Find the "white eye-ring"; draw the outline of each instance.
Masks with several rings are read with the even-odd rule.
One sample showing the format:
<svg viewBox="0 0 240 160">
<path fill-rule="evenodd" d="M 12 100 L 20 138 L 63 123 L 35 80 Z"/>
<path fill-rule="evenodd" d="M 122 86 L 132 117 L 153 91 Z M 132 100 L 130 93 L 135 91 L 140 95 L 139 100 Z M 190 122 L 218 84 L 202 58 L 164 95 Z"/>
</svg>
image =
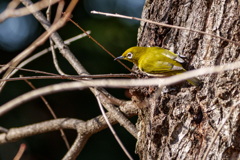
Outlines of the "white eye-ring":
<svg viewBox="0 0 240 160">
<path fill-rule="evenodd" d="M 132 59 L 133 55 L 131 52 L 129 52 L 126 57 L 129 59 Z"/>
</svg>

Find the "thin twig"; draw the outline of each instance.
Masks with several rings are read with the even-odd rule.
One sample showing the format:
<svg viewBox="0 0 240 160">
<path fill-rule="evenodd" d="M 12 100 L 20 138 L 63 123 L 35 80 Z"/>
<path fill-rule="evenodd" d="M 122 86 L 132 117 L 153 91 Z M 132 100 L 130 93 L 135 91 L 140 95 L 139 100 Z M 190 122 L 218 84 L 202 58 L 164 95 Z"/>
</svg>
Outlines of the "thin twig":
<svg viewBox="0 0 240 160">
<path fill-rule="evenodd" d="M 34 51 L 34 49 L 43 43 L 48 37 L 49 36 L 55 31 L 64 25 L 66 21 L 68 16 L 70 16 L 70 12 L 67 12 L 64 17 L 55 24 L 47 31 L 43 34 L 37 39 L 27 48 L 12 60 L 4 66 L 5 67 L 0 68 L 0 74 L 8 68 L 10 69 L 5 73 L 4 77 L 7 77 L 12 71 L 12 69 L 8 67 L 11 66 L 16 66 L 25 58 Z"/>
<path fill-rule="evenodd" d="M 51 4 L 52 0 L 49 0 L 49 2 L 46 12 L 47 19 L 50 23 L 51 19 Z"/>
<path fill-rule="evenodd" d="M 53 32 L 55 33 L 52 33 L 51 38 L 52 39 L 59 50 L 60 52 L 66 59 L 76 71 L 79 75 L 86 74 L 87 74 L 87 72 L 86 70 L 77 59 L 71 51 L 70 51 L 68 46 L 64 44 L 62 39 L 57 32 Z M 41 24 L 46 30 L 50 30 L 49 29 L 51 25 L 47 20 L 44 15 L 40 12 L 35 12 L 37 13 L 33 13 L 33 15 Z M 21 1 L 25 6 L 30 5 L 33 3 L 29 0 L 21 0 Z"/>
<path fill-rule="evenodd" d="M 0 82 L 7 81 L 7 82 L 12 81 L 26 80 L 27 78 L 28 80 L 35 79 L 59 79 L 76 80 L 85 80 L 90 78 L 92 79 L 109 78 L 136 78 L 136 76 L 131 74 L 107 74 L 91 75 L 79 75 L 81 76 L 75 75 L 70 75 L 66 76 L 62 75 L 55 75 L 57 74 L 50 76 L 32 76 L 26 77 L 28 76 L 22 77 L 18 77 L 6 79 L 0 79 Z M 49 74 L 52 74 L 50 73 L 46 72 Z"/>
<path fill-rule="evenodd" d="M 58 3 L 58 5 L 56 13 L 53 23 L 54 24 L 60 19 L 64 8 L 65 2 L 66 1 L 62 0 Z M 50 22 L 49 19 L 48 21 Z"/>
<path fill-rule="evenodd" d="M 69 19 L 69 21 L 70 21 L 75 25 L 81 30 L 88 35 L 88 36 L 93 42 L 94 40 L 94 44 L 95 43 L 106 52 L 112 57 L 115 59 L 116 57 L 102 45 L 90 35 L 86 33 L 86 32 L 80 25 L 73 21 L 74 20 Z M 133 71 L 123 63 L 119 60 L 117 60 L 121 65 L 129 71 L 133 73 Z"/>
<path fill-rule="evenodd" d="M 14 69 L 28 72 L 41 74 L 53 76 L 59 76 L 59 74 L 52 73 L 38 70 L 28 69 L 24 68 L 14 67 L 10 66 L 9 68 L 13 68 Z M 4 66 L 5 65 L 0 65 L 0 66 Z"/>
<path fill-rule="evenodd" d="M 111 113 L 112 113 L 120 125 L 122 126 L 131 134 L 137 139 L 137 134 L 138 132 L 136 128 L 131 122 L 123 113 L 119 111 L 117 107 L 113 106 L 108 99 L 105 94 L 97 90 L 93 90 L 94 94 L 104 107 L 106 109 Z"/>
<path fill-rule="evenodd" d="M 54 46 L 54 44 L 52 40 L 50 38 L 50 44 L 52 53 L 53 63 L 55 67 L 55 68 L 60 75 L 68 75 L 63 72 L 58 64 L 58 59 L 57 61 L 56 53 L 53 46 Z"/>
<path fill-rule="evenodd" d="M 18 152 L 17 153 L 13 159 L 14 160 L 20 160 L 21 159 L 23 154 L 26 149 L 26 144 L 22 143 L 19 148 Z"/>
<path fill-rule="evenodd" d="M 12 60 L 4 66 L 5 67 L 0 68 L 0 73 L 1 73 L 7 69 L 9 70 L 5 73 L 4 77 L 7 77 L 12 71 L 12 69 L 8 67 L 11 66 L 16 66 L 25 58 L 32 53 L 32 52 L 36 47 L 40 45 L 55 31 L 64 25 L 67 19 L 70 15 L 74 7 L 72 6 L 76 3 L 73 1 L 72 0 L 68 7 L 66 13 L 58 22 L 50 27 L 48 31 L 47 31 L 43 34 L 37 39 L 27 48 Z M 26 7 L 29 8 L 29 6 Z"/>
<path fill-rule="evenodd" d="M 52 109 L 47 100 L 42 96 L 40 96 L 41 100 L 43 101 L 47 108 L 50 112 L 54 119 L 57 119 L 57 117 L 55 113 Z M 70 146 L 66 136 L 63 130 L 64 129 L 60 129 L 60 132 L 63 139 L 68 150 L 69 148 L 70 150 Z M 32 84 L 32 83 L 27 80 L 24 81 L 34 90 L 37 88 Z"/>
<path fill-rule="evenodd" d="M 115 14 L 103 12 L 95 11 L 91 11 L 92 14 L 98 14 L 108 16 L 122 18 L 126 19 L 130 19 L 134 20 L 141 21 L 149 23 L 158 25 L 170 28 L 181 29 L 181 30 L 185 30 L 193 32 L 196 32 L 202 34 L 207 35 L 227 41 L 237 45 L 240 46 L 240 43 L 235 41 L 233 41 L 229 39 L 219 36 L 209 33 L 202 31 L 189 28 L 173 25 L 163 23 L 159 22 L 156 22 L 148 19 L 144 19 L 140 18 L 127 16 L 119 14 Z"/>
<path fill-rule="evenodd" d="M 104 118 L 108 126 L 116 140 L 124 152 L 130 160 L 134 160 L 133 159 L 123 144 L 115 131 L 112 126 L 108 119 L 108 118 L 105 113 L 104 109 L 98 97 L 96 97 L 99 107 Z"/>
<path fill-rule="evenodd" d="M 152 86 L 157 86 L 161 87 L 163 86 L 172 84 L 195 77 L 201 75 L 222 72 L 228 70 L 232 70 L 238 68 L 240 68 L 240 62 L 233 62 L 235 63 L 226 64 L 219 66 L 210 67 L 189 71 L 181 74 L 166 78 L 158 79 L 160 78 L 144 79 L 139 79 L 121 80 L 111 79 L 91 80 L 75 82 L 67 82 L 59 84 L 50 85 L 24 94 L 4 104 L 4 105 L 0 106 L 0 116 L 1 116 L 11 110 L 18 106 L 18 105 L 37 97 L 41 95 L 45 95 L 54 93 L 62 91 L 66 91 L 78 89 L 82 89 L 90 87 L 97 87 L 118 88 L 127 88 L 134 87 L 139 86 L 137 87 Z"/>
<path fill-rule="evenodd" d="M 1 126 L 0 127 L 0 133 L 7 133 L 8 131 L 9 130 Z"/>
<path fill-rule="evenodd" d="M 54 47 L 54 44 L 52 39 L 51 38 L 49 39 L 50 45 L 50 46 L 52 54 L 53 59 L 53 63 L 57 71 L 60 75 L 66 75 L 61 69 L 59 65 L 58 66 L 58 62 L 56 54 Z M 63 10 L 64 2 L 65 1 L 60 1 L 59 5 L 58 6 L 57 11 L 54 22 L 55 23 L 60 19 L 62 10 Z M 48 21 L 51 22 L 51 6 L 50 4 L 46 12 L 47 18 Z"/>
<path fill-rule="evenodd" d="M 14 70 L 6 77 L 6 81 L 8 81 L 9 77 L 10 77 L 15 74 L 18 70 L 22 70 L 31 72 L 44 74 L 49 75 L 53 75 L 57 76 L 59 75 L 47 72 L 34 70 L 29 69 L 25 69 L 21 68 L 23 67 L 34 60 L 49 52 L 51 48 L 51 47 L 48 48 L 43 50 L 39 52 L 28 58 L 19 64 L 18 67 L 15 67 L 9 66 L 9 68 L 14 68 Z M 69 45 L 73 42 L 79 39 L 83 38 L 87 36 L 85 33 L 81 33 L 83 34 L 80 34 L 76 36 L 71 38 L 64 41 L 65 44 Z M 0 86 L 3 87 L 5 83 L 0 83 L 1 84 Z M 86 32 L 89 34 L 92 32 L 88 31 Z M 55 46 L 54 44 L 54 48 L 57 48 L 56 44 Z M 0 66 L 4 66 L 2 65 L 0 65 Z"/>
<path fill-rule="evenodd" d="M 17 17 L 24 16 L 30 14 L 34 12 L 36 12 L 45 8 L 48 7 L 49 3 L 49 0 L 44 0 L 37 2 L 33 4 L 27 8 L 22 7 L 17 9 L 14 9 L 18 6 L 19 2 L 18 0 L 17 0 L 10 2 L 7 8 L 0 14 L 0 22 L 2 22 L 7 19 L 13 17 Z M 52 5 L 56 3 L 61 0 L 52 0 L 51 6 Z"/>
<path fill-rule="evenodd" d="M 52 40 L 50 38 L 50 43 L 52 54 L 53 59 L 53 63 L 57 71 L 60 75 L 66 75 L 61 69 L 59 65 L 58 66 L 58 61 L 56 55 L 56 53 L 53 46 L 54 46 L 54 44 Z"/>
</svg>

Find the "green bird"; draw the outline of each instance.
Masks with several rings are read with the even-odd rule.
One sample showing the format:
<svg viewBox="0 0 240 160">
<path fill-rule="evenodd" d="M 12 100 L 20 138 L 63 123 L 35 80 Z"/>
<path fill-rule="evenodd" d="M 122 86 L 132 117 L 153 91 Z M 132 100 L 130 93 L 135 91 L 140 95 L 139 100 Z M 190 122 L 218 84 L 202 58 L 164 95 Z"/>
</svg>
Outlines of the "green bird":
<svg viewBox="0 0 240 160">
<path fill-rule="evenodd" d="M 161 76 L 171 76 L 186 72 L 186 71 L 181 64 L 185 61 L 176 54 L 166 49 L 165 49 L 158 47 L 132 47 L 128 49 L 122 54 L 122 55 L 116 58 L 115 59 L 115 60 L 119 59 L 123 59 L 131 62 L 135 64 L 141 71 L 146 73 L 150 75 Z M 197 86 L 201 83 L 199 79 L 195 78 L 193 78 L 186 80 L 191 84 Z"/>
</svg>

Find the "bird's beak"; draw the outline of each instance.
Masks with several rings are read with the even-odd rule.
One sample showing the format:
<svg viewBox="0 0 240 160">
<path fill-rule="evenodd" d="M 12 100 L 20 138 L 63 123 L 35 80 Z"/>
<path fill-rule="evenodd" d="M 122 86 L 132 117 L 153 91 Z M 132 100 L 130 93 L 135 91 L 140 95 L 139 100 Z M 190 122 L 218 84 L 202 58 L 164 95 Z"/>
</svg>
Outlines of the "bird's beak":
<svg viewBox="0 0 240 160">
<path fill-rule="evenodd" d="M 120 56 L 116 58 L 115 57 L 114 61 L 120 59 L 124 59 L 126 57 L 122 56 Z"/>
</svg>

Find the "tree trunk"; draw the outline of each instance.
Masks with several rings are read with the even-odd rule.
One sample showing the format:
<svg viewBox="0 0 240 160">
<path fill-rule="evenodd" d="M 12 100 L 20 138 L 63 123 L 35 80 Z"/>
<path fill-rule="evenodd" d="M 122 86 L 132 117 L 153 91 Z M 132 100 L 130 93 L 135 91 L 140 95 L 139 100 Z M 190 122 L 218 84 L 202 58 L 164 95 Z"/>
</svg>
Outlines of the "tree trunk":
<svg viewBox="0 0 240 160">
<path fill-rule="evenodd" d="M 179 84 L 167 93 L 162 93 L 157 99 L 153 94 L 151 88 L 146 89 L 132 89 L 133 99 L 139 105 L 140 111 L 137 126 L 140 132 L 137 144 L 136 151 L 142 160 L 169 159 L 202 159 L 219 126 L 222 124 L 223 120 L 228 114 L 232 106 L 235 102 L 240 101 L 240 69 L 223 72 L 222 73 L 209 75 L 198 77 L 204 84 L 199 87 L 189 85 L 185 82 Z M 207 32 L 235 41 L 240 41 L 240 5 L 238 0 L 195 0 L 191 1 L 179 0 L 146 0 L 145 6 L 143 11 L 142 18 L 148 19 Z M 138 46 L 158 46 L 169 49 L 174 52 L 186 56 L 186 63 L 185 68 L 188 70 L 217 65 L 233 62 L 239 60 L 240 47 L 229 42 L 216 38 L 210 36 L 188 31 L 168 28 L 142 22 L 139 30 L 138 41 Z M 240 113 L 238 106 L 235 110 L 218 135 L 209 152 L 207 159 L 238 159 L 240 156 Z"/>
</svg>

